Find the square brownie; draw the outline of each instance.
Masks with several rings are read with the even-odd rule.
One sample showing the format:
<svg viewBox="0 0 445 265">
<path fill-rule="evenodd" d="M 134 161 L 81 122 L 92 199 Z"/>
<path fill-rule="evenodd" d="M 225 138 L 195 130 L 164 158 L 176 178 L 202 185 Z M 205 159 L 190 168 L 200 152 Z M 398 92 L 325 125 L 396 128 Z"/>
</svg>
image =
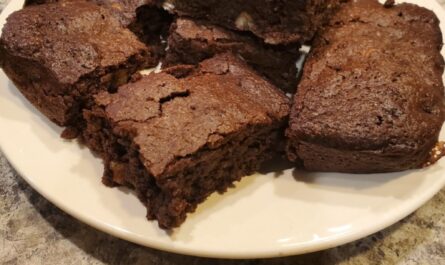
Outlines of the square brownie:
<svg viewBox="0 0 445 265">
<path fill-rule="evenodd" d="M 148 210 L 147 219 L 158 221 L 160 227 L 166 229 L 177 227 L 185 220 L 187 213 L 191 212 L 213 192 L 223 192 L 242 177 L 254 173 L 264 161 L 270 158 L 278 139 L 282 136 L 289 109 L 289 100 L 284 94 L 249 68 L 241 59 L 229 54 L 223 54 L 204 61 L 198 66 L 181 66 L 145 76 L 140 80 L 123 86 L 114 94 L 103 92 L 98 94 L 95 99 L 97 105 L 91 110 L 86 110 L 84 114 L 87 121 L 87 127 L 83 134 L 83 141 L 104 159 L 105 164 L 104 183 L 108 185 L 124 185 L 134 189 Z"/>
<path fill-rule="evenodd" d="M 304 70 L 294 101 L 287 135 L 289 139 L 287 156 L 309 170 L 363 173 L 399 171 L 418 167 L 427 161 L 430 152 L 438 141 L 438 136 L 445 118 L 443 80 L 444 61 L 440 53 L 442 46 L 442 36 L 439 26 L 439 21 L 432 11 L 412 4 L 382 5 L 374 0 L 357 0 L 345 4 L 316 39 Z"/>
<path fill-rule="evenodd" d="M 297 71 L 296 62 L 299 57 L 299 52 L 300 44 L 287 46 L 277 45 L 266 45 L 259 39 L 249 34 L 237 32 L 207 23 L 200 21 L 196 21 L 186 18 L 178 18 L 172 25 L 168 39 L 168 49 L 165 58 L 163 62 L 163 66 L 169 66 L 177 64 L 196 64 L 219 53 L 230 52 L 238 54 L 245 59 L 247 63 L 281 89 L 287 92 L 294 92 L 296 88 L 297 78 Z"/>
<path fill-rule="evenodd" d="M 155 66 L 158 62 L 156 51 L 140 42 L 134 34 L 121 26 L 120 22 L 107 9 L 85 1 L 69 1 L 59 3 L 31 6 L 16 12 L 9 16 L 3 30 L 0 42 L 1 65 L 4 71 L 26 98 L 51 120 L 61 126 L 77 126 L 82 117 L 81 109 L 89 105 L 92 99 L 92 95 L 102 90 L 114 90 L 120 85 L 127 83 L 133 73 L 142 68 Z"/>
<path fill-rule="evenodd" d="M 177 15 L 190 17 L 207 20 L 215 24 L 236 30 L 244 31 L 248 31 L 263 39 L 265 43 L 274 45 L 279 44 L 302 43 L 312 39 L 317 29 L 325 22 L 327 17 L 332 13 L 340 0 L 229 0 L 225 1 L 215 0 L 158 0 L 166 10 Z"/>
</svg>

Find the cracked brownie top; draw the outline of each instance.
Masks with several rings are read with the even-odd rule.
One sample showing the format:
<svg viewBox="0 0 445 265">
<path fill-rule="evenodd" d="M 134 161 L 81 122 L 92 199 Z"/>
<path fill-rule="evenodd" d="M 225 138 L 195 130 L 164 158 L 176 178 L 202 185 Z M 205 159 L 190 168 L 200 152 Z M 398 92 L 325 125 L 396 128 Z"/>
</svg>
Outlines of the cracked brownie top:
<svg viewBox="0 0 445 265">
<path fill-rule="evenodd" d="M 177 157 L 186 157 L 203 148 L 208 149 L 218 148 L 234 134 L 248 126 L 260 126 L 280 121 L 287 116 L 289 109 L 287 96 L 252 71 L 239 59 L 228 54 L 224 54 L 205 61 L 196 68 L 173 69 L 164 73 L 151 74 L 134 83 L 120 87 L 117 94 L 101 93 L 96 97 L 96 103 L 104 110 L 107 117 L 113 124 L 113 132 L 121 136 L 128 136 L 139 149 L 144 165 L 154 177 L 168 175 L 168 166 Z"/>
</svg>

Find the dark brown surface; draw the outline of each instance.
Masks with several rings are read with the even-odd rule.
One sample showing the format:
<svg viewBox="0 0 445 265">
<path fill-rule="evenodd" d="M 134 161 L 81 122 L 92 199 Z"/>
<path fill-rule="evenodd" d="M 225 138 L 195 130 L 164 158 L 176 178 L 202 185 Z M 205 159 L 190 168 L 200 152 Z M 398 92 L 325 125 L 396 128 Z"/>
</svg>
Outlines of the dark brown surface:
<svg viewBox="0 0 445 265">
<path fill-rule="evenodd" d="M 106 165 L 104 183 L 111 185 L 120 184 L 134 188 L 142 202 L 146 204 L 148 210 L 147 219 L 156 219 L 162 228 L 171 228 L 179 226 L 185 219 L 187 213 L 194 211 L 198 203 L 202 202 L 210 194 L 215 191 L 224 192 L 235 181 L 258 170 L 261 163 L 270 157 L 277 140 L 281 135 L 289 110 L 288 99 L 284 94 L 252 71 L 239 59 L 231 55 L 223 54 L 203 62 L 196 68 L 188 68 L 189 72 L 171 70 L 167 73 L 152 74 L 134 83 L 120 87 L 116 94 L 101 93 L 96 98 L 97 107 L 85 113 L 88 125 L 83 137 L 86 143 L 103 157 Z"/>
<path fill-rule="evenodd" d="M 166 47 L 161 43 L 160 34 L 166 39 L 166 36 L 169 26 L 172 21 L 172 16 L 162 9 L 156 6 L 154 0 L 84 0 L 101 6 L 109 9 L 112 14 L 119 20 L 124 27 L 126 27 L 132 31 L 144 42 L 158 49 L 160 53 Z M 27 0 L 24 7 L 40 4 L 63 2 L 75 2 L 80 0 Z"/>
<path fill-rule="evenodd" d="M 320 171 L 363 172 L 376 172 L 397 171 L 417 167 L 425 161 L 429 152 L 435 146 L 444 118 L 444 90 L 442 81 L 443 59 L 440 53 L 442 38 L 436 16 L 430 11 L 414 5 L 404 4 L 386 8 L 372 0 L 360 0 L 345 5 L 316 40 L 304 70 L 303 76 L 296 95 L 291 116 L 290 127 L 287 132 L 289 139 L 288 153 L 290 159 L 303 164 L 306 169 Z"/>
<path fill-rule="evenodd" d="M 156 49 L 156 53 L 159 57 L 163 56 L 166 46 L 166 40 L 169 27 L 174 17 L 161 8 L 157 7 L 154 0 L 86 0 L 109 9 L 121 23 L 122 25 L 130 30 L 138 36 L 141 41 L 147 44 L 154 49 Z M 71 0 L 58 0 L 61 1 L 73 1 Z"/>
<path fill-rule="evenodd" d="M 164 7 L 171 12 L 184 16 L 190 16 L 195 18 L 204 19 L 228 28 L 244 31 L 249 31 L 263 39 L 265 43 L 272 44 L 286 44 L 309 41 L 319 26 L 324 22 L 338 2 L 338 0 L 288 0 L 284 1 L 280 0 L 248 0 L 244 1 L 234 0 L 223 1 L 215 0 L 166 0 L 162 2 Z"/>
<path fill-rule="evenodd" d="M 25 0 L 25 1 L 24 5 L 27 6 L 40 4 L 51 3 L 55 3 L 60 1 L 58 0 Z"/>
<path fill-rule="evenodd" d="M 122 25 L 127 26 L 135 22 L 137 17 L 137 9 L 143 6 L 153 6 L 153 0 L 88 0 L 97 4 L 110 9 L 118 17 L 122 24 Z"/>
<path fill-rule="evenodd" d="M 264 45 L 261 40 L 249 34 L 244 34 L 229 30 L 200 21 L 195 21 L 185 18 L 178 18 L 172 26 L 168 40 L 168 49 L 164 64 L 166 66 L 178 64 L 196 64 L 203 60 L 211 57 L 216 54 L 230 51 L 241 56 L 256 70 L 271 81 L 279 88 L 288 92 L 294 92 L 297 81 L 297 73 L 296 62 L 299 56 L 299 45 L 285 46 L 276 46 Z"/>
<path fill-rule="evenodd" d="M 137 40 L 136 36 L 128 30 L 123 28 L 108 10 L 93 4 L 82 1 L 71 1 L 63 4 L 59 3 L 44 5 L 32 6 L 16 12 L 9 16 L 0 41 L 0 49 L 3 70 L 25 96 L 33 104 L 50 119 L 59 125 L 70 126 L 78 122 L 81 116 L 80 109 L 86 106 L 93 93 L 101 90 L 114 89 L 119 85 L 127 82 L 132 73 L 145 66 L 153 66 L 157 64 L 155 52 Z"/>
<path fill-rule="evenodd" d="M 122 25 L 127 26 L 134 22 L 136 18 L 136 10 L 140 7 L 146 5 L 154 5 L 153 0 L 83 0 L 90 2 L 109 8 L 116 16 L 122 24 Z M 51 3 L 64 2 L 75 2 L 78 0 L 26 0 L 24 5 L 27 6 L 43 4 Z"/>
</svg>

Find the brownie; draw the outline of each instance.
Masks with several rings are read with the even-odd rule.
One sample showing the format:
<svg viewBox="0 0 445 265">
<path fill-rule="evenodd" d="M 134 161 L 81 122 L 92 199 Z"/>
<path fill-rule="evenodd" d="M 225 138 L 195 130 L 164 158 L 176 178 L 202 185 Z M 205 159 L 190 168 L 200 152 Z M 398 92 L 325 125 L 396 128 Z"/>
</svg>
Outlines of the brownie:
<svg viewBox="0 0 445 265">
<path fill-rule="evenodd" d="M 70 2 L 31 6 L 16 12 L 9 16 L 0 40 L 0 47 L 1 65 L 4 71 L 26 98 L 51 120 L 61 126 L 74 126 L 80 121 L 82 116 L 81 109 L 91 103 L 92 95 L 102 90 L 115 90 L 120 85 L 127 82 L 133 73 L 142 68 L 154 66 L 158 63 L 154 51 L 139 41 L 133 33 L 122 27 L 117 19 L 106 9 L 85 1 L 68 1 Z"/>
<path fill-rule="evenodd" d="M 311 40 L 316 31 L 333 11 L 340 0 L 243 0 L 229 0 L 225 1 L 215 0 L 159 0 L 165 9 L 172 13 L 182 16 L 188 16 L 200 19 L 205 19 L 213 23 L 229 28 L 244 31 L 248 31 L 263 39 L 266 44 L 278 44 L 301 43 Z"/>
<path fill-rule="evenodd" d="M 309 170 L 363 173 L 400 171 L 419 167 L 427 160 L 428 154 L 437 142 L 440 130 L 445 118 L 443 80 L 444 61 L 440 53 L 442 45 L 442 36 L 439 27 L 439 21 L 432 11 L 412 4 L 382 5 L 374 0 L 356 0 L 345 4 L 315 40 L 311 53 L 306 63 L 301 82 L 295 95 L 288 131 L 288 158 Z"/>
<path fill-rule="evenodd" d="M 139 198 L 148 208 L 148 220 L 157 220 L 160 227 L 166 229 L 177 227 L 185 220 L 187 213 L 191 212 L 213 192 L 223 192 L 242 177 L 254 173 L 262 162 L 271 157 L 272 151 L 286 124 L 289 107 L 289 100 L 283 93 L 251 70 L 241 59 L 229 54 L 222 54 L 204 61 L 198 66 L 180 66 L 146 76 L 140 80 L 120 87 L 116 94 L 101 92 L 95 98 L 97 106 L 84 112 L 88 125 L 83 134 L 83 141 L 104 159 L 105 165 L 104 183 L 108 185 L 124 185 L 136 190 Z"/>
<path fill-rule="evenodd" d="M 178 18 L 172 25 L 168 39 L 168 49 L 163 65 L 168 66 L 178 64 L 196 64 L 203 60 L 211 57 L 218 53 L 231 52 L 238 54 L 244 58 L 251 66 L 281 89 L 288 92 L 292 92 L 296 89 L 297 73 L 296 62 L 299 56 L 299 49 L 300 45 L 293 45 L 288 47 L 279 45 L 264 45 L 261 40 L 248 34 L 244 34 L 213 25 L 200 21 L 196 21 L 186 18 Z"/>
</svg>

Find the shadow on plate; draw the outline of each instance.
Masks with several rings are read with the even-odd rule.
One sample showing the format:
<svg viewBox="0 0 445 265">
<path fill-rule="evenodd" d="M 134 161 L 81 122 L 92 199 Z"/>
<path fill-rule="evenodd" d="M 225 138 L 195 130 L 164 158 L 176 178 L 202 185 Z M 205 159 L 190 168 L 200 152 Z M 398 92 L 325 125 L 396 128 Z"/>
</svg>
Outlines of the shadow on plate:
<svg viewBox="0 0 445 265">
<path fill-rule="evenodd" d="M 63 129 L 52 122 L 37 110 L 19 91 L 11 81 L 7 81 L 7 84 L 0 94 L 6 104 L 2 106 L 3 110 L 0 113 L 0 118 L 13 122 L 18 123 L 22 126 L 26 126 L 30 132 L 39 137 L 42 142 L 54 142 L 55 138 L 61 143 L 68 142 L 67 140 L 63 140 L 60 135 Z M 64 148 L 64 144 L 52 144 L 47 146 L 53 151 L 58 151 Z M 7 78 L 2 72 L 1 74 L 3 78 Z"/>
<path fill-rule="evenodd" d="M 291 162 L 284 157 L 284 154 L 277 154 L 270 160 L 263 164 L 264 165 L 260 168 L 259 173 L 264 175 L 268 174 L 272 174 L 274 176 L 273 177 L 277 178 L 284 175 L 286 170 L 287 170 L 291 169 L 295 167 L 295 164 Z"/>
<path fill-rule="evenodd" d="M 393 173 L 377 174 L 350 174 L 309 172 L 296 169 L 287 172 L 292 174 L 292 177 L 280 178 L 274 182 L 274 187 L 276 196 L 282 197 L 293 200 L 314 203 L 319 203 L 336 206 L 341 205 L 346 207 L 359 208 L 365 207 L 364 202 L 376 203 L 385 201 L 389 199 L 396 200 L 406 200 L 411 198 L 416 195 L 416 191 L 423 183 L 425 174 L 432 174 L 444 170 L 440 165 L 436 165 L 430 168 Z M 384 204 L 381 209 L 384 210 Z"/>
</svg>

